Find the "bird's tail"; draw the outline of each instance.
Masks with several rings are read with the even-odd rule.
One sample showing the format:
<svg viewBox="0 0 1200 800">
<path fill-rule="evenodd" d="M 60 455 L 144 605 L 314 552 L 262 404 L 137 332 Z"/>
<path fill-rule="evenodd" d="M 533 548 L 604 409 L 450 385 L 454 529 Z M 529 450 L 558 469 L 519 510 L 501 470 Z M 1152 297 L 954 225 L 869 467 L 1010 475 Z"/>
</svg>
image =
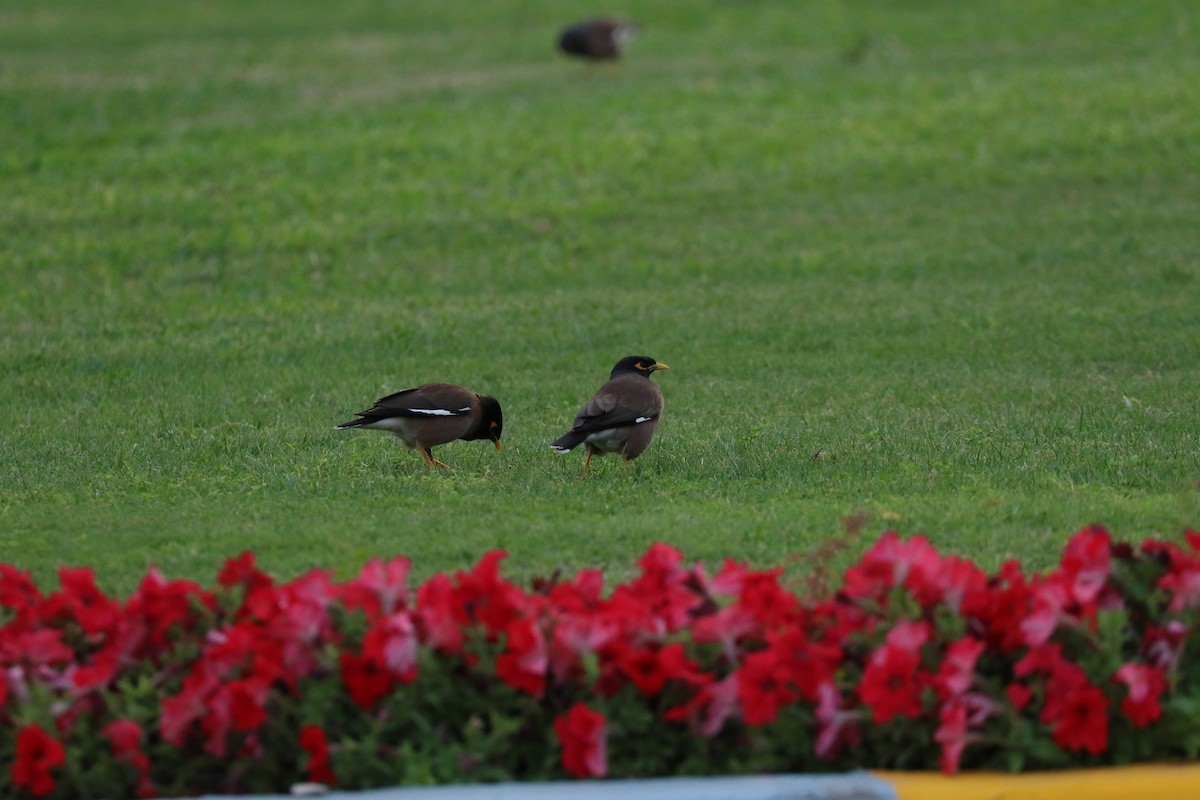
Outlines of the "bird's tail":
<svg viewBox="0 0 1200 800">
<path fill-rule="evenodd" d="M 371 420 L 361 416 L 360 418 L 339 424 L 334 426 L 333 429 L 344 429 L 358 427 L 368 424 Z"/>
<path fill-rule="evenodd" d="M 564 453 L 568 452 L 582 443 L 585 439 L 585 434 L 574 432 L 568 432 L 551 443 L 550 447 L 560 453 Z"/>
</svg>

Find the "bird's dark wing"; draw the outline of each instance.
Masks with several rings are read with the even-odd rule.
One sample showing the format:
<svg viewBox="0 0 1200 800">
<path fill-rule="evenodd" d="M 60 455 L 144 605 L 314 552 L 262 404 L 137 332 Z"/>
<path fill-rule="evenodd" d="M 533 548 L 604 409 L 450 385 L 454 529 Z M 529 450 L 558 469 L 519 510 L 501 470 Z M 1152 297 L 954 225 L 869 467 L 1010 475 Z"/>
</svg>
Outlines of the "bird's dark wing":
<svg viewBox="0 0 1200 800">
<path fill-rule="evenodd" d="M 393 417 L 431 418 L 460 416 L 471 413 L 476 399 L 475 395 L 462 387 L 451 384 L 434 383 L 403 390 L 379 399 L 373 407 L 359 414 L 362 417 L 381 419 Z"/>
<path fill-rule="evenodd" d="M 656 386 L 640 376 L 630 376 L 631 380 L 618 378 L 606 384 L 597 393 L 576 415 L 571 431 L 575 433 L 588 433 L 616 427 L 640 424 L 657 418 L 663 409 L 661 395 Z"/>
</svg>

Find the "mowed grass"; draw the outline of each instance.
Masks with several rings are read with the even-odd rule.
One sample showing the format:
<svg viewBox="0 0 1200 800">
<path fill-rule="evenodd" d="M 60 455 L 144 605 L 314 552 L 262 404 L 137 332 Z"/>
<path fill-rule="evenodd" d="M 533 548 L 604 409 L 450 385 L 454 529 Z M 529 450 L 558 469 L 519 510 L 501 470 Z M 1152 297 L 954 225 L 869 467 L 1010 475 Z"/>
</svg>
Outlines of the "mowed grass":
<svg viewBox="0 0 1200 800">
<path fill-rule="evenodd" d="M 0 11 L 0 421 L 0 557 L 49 583 L 58 564 L 94 565 L 103 586 L 126 592 L 153 563 L 170 575 L 210 580 L 223 559 L 249 548 L 280 577 L 323 566 L 347 576 L 371 556 L 410 555 L 418 575 L 466 567 L 491 547 L 509 550 L 508 570 L 518 578 L 597 565 L 625 578 L 648 543 L 662 539 L 711 564 L 726 556 L 807 571 L 821 541 L 847 536 L 846 560 L 889 526 L 992 566 L 1011 556 L 1044 568 L 1078 526 L 1100 521 L 1123 537 L 1176 536 L 1200 519 L 1200 11 L 1192 2 L 728 2 L 624 4 L 646 29 L 620 67 L 586 67 L 554 55 L 558 26 L 595 10 L 581 3 L 206 2 L 202 4 L 9 0 Z M 454 472 L 433 472 L 389 435 L 330 429 L 383 394 L 429 380 L 451 380 L 499 397 L 506 411 L 504 450 L 458 441 L 437 451 Z M 658 357 L 668 410 L 651 449 L 628 470 L 608 457 L 580 482 L 581 452 L 559 457 L 547 448 L 622 355 Z M 866 519 L 861 540 L 842 521 Z"/>
</svg>

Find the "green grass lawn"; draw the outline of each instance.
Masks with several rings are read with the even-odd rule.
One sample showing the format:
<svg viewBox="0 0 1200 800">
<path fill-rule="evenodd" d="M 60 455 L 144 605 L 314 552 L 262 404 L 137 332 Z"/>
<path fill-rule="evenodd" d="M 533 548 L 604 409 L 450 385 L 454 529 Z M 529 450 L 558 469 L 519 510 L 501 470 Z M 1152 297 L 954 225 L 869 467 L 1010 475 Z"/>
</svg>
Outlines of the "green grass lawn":
<svg viewBox="0 0 1200 800">
<path fill-rule="evenodd" d="M 843 519 L 861 510 L 867 538 L 891 526 L 993 567 L 1010 556 L 1044 568 L 1075 528 L 1101 521 L 1122 537 L 1171 536 L 1200 523 L 1200 13 L 1194 3 L 826 0 L 624 4 L 646 29 L 619 67 L 587 67 L 554 54 L 556 29 L 594 8 L 543 0 L 514 3 L 222 1 L 189 3 L 7 0 L 0 14 L 0 557 L 48 582 L 59 564 L 93 565 L 106 588 L 127 592 L 152 562 L 171 575 L 210 580 L 222 559 L 248 548 L 281 577 L 319 566 L 347 574 L 372 555 L 409 554 L 419 575 L 467 566 L 488 548 L 507 548 L 515 576 L 600 565 L 621 577 L 656 538 L 712 563 L 725 556 L 805 570 L 818 543 L 844 534 Z M 330 429 L 383 394 L 429 380 L 452 380 L 498 397 L 506 408 L 505 451 L 460 441 L 437 451 L 455 470 L 436 474 L 387 434 Z M 547 448 L 620 357 L 638 352 L 662 359 L 667 410 L 654 444 L 629 472 L 609 457 L 580 482 L 581 451 L 562 457 Z"/>
</svg>

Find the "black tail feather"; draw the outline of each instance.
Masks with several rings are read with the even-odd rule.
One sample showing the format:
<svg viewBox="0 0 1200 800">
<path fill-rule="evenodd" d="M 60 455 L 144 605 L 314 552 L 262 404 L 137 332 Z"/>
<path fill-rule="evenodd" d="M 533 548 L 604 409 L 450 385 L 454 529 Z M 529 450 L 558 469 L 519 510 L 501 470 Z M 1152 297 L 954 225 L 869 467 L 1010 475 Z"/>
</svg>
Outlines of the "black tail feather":
<svg viewBox="0 0 1200 800">
<path fill-rule="evenodd" d="M 578 446 L 585 440 L 586 434 L 575 432 L 568 432 L 551 443 L 550 446 L 560 452 L 567 452 Z"/>
</svg>

